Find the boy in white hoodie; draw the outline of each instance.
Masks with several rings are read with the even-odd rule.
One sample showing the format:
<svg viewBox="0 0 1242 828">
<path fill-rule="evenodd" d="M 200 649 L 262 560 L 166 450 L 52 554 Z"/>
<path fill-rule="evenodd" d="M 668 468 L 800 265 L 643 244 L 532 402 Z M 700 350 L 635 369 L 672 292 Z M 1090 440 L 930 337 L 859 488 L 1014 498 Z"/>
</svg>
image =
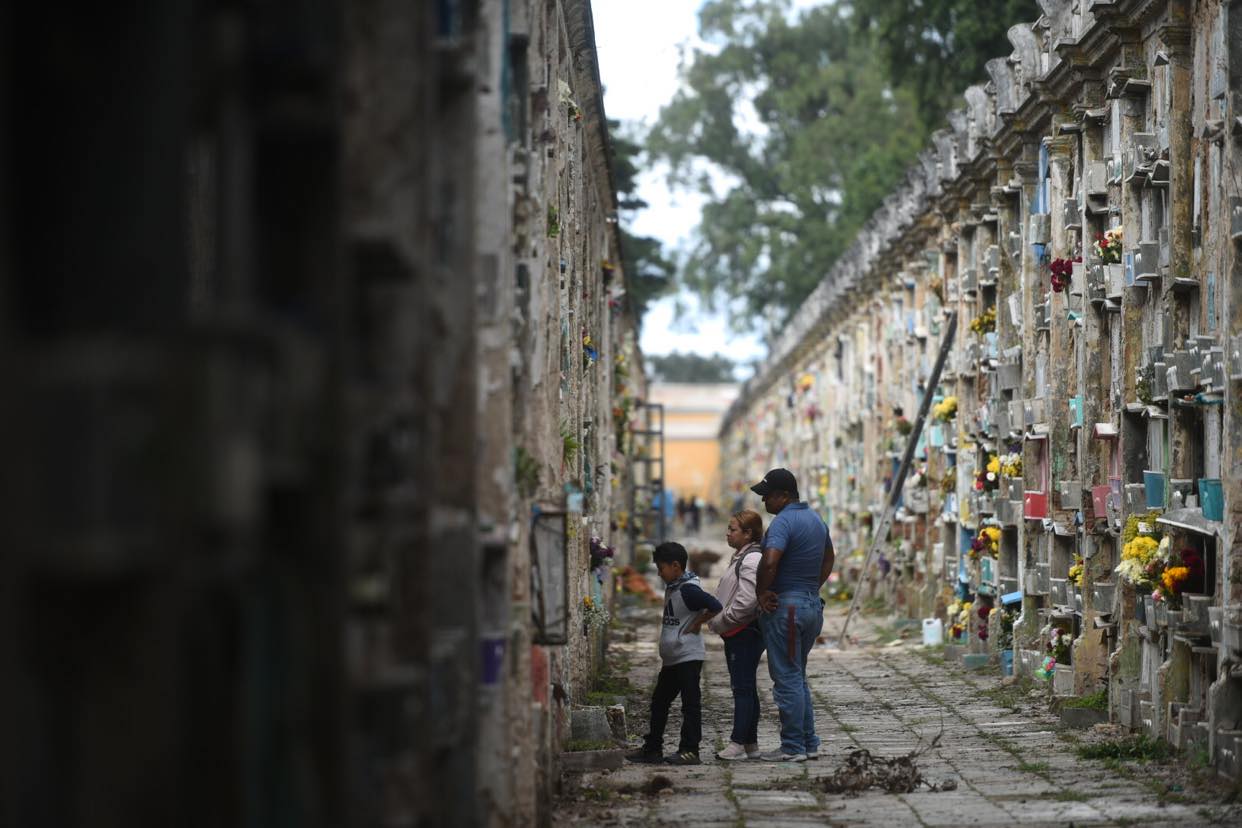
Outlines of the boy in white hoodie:
<svg viewBox="0 0 1242 828">
<path fill-rule="evenodd" d="M 752 510 L 742 510 L 729 520 L 726 539 L 735 552 L 719 582 L 716 594 L 723 610 L 708 623 L 709 628 L 723 637 L 734 702 L 733 727 L 730 744 L 716 756 L 725 761 L 758 758 L 757 732 L 760 710 L 756 674 L 759 661 L 764 651 L 763 639 L 757 623 L 758 609 L 756 589 L 758 569 L 762 556 L 761 540 L 763 536 L 762 517 Z"/>
</svg>

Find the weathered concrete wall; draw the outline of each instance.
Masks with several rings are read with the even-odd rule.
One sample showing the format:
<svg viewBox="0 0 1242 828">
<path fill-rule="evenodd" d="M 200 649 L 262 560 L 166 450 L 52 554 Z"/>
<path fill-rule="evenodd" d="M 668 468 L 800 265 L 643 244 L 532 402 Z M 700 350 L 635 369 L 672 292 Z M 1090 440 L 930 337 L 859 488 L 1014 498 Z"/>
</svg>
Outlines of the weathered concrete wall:
<svg viewBox="0 0 1242 828">
<path fill-rule="evenodd" d="M 770 466 L 789 466 L 831 524 L 845 571 L 858 569 L 902 447 L 901 416 L 911 418 L 927 380 L 945 311 L 958 310 L 960 326 L 936 399 L 956 398 L 956 418 L 932 424 L 918 453 L 918 470 L 928 489 L 909 491 L 886 550 L 879 591 L 910 615 L 939 613 L 954 594 L 991 607 L 1002 593 L 1022 593 L 1014 645 L 1028 671 L 1042 659 L 1050 629 L 1067 629 L 1075 640 L 1060 692 L 1086 693 L 1108 686 L 1115 718 L 1176 743 L 1208 745 L 1221 771 L 1242 774 L 1230 717 L 1238 689 L 1225 668 L 1242 656 L 1228 641 L 1241 618 L 1234 519 L 1240 500 L 1236 419 L 1238 248 L 1242 219 L 1234 220 L 1237 98 L 1242 10 L 1237 3 L 1047 1 L 1039 20 L 1010 29 L 1013 54 L 988 62 L 989 83 L 969 89 L 959 110 L 776 340 L 766 363 L 745 388 L 723 425 L 725 485 L 753 479 Z M 1205 560 L 1206 578 L 1163 592 L 1151 610 L 1153 583 L 1137 588 L 1118 574 L 1128 517 L 1147 514 L 1149 495 L 1159 515 L 1143 519 L 1170 543 L 1164 567 L 1176 565 L 1187 547 Z M 1110 267 L 1092 246 L 1098 234 L 1117 227 L 1124 234 L 1120 262 Z M 997 551 L 971 552 L 971 541 L 987 526 L 1001 531 Z M 1224 516 L 1203 513 L 1202 495 L 1224 485 Z M 1009 452 L 1023 461 L 988 480 L 987 464 Z M 1064 290 L 1052 286 L 1053 264 L 1067 269 Z M 991 330 L 970 330 L 991 309 Z M 1077 586 L 1068 577 L 1079 558 L 1084 572 Z M 981 618 L 967 624 L 976 649 Z M 1209 605 L 1222 619 L 1214 628 L 1207 623 Z"/>
<path fill-rule="evenodd" d="M 584 694 L 602 655 L 602 631 L 584 626 L 584 597 L 609 598 L 610 579 L 588 573 L 588 538 L 609 541 L 630 472 L 615 442 L 613 398 L 641 396 L 641 381 L 613 374 L 618 356 L 642 368 L 625 296 L 589 5 L 585 0 L 492 0 L 224 3 L 171 1 L 124 13 L 4 8 L 0 105 L 14 128 L 1 134 L 0 357 L 5 539 L 0 594 L 0 699 L 9 725 L 0 768 L 0 823 L 7 825 L 535 825 L 543 821 L 570 705 Z M 573 509 L 569 525 L 566 644 L 534 644 L 530 531 L 534 509 Z"/>
</svg>

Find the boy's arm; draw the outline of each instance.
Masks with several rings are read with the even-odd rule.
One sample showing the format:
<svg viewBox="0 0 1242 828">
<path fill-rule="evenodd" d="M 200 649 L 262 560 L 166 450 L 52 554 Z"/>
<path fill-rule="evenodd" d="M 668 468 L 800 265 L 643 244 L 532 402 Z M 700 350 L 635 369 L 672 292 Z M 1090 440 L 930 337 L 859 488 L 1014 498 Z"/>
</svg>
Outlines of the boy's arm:
<svg viewBox="0 0 1242 828">
<path fill-rule="evenodd" d="M 695 585 L 687 584 L 681 587 L 680 591 L 685 604 L 691 611 L 700 610 L 699 615 L 686 627 L 686 632 L 693 634 L 699 632 L 703 623 L 716 615 L 722 610 L 722 606 L 716 598 Z"/>
</svg>

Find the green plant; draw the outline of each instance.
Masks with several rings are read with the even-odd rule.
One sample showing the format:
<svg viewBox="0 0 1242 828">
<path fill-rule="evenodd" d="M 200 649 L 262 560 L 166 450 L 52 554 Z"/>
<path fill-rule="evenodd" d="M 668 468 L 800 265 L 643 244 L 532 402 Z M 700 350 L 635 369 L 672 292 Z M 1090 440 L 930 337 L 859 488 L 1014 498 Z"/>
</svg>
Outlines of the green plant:
<svg viewBox="0 0 1242 828">
<path fill-rule="evenodd" d="M 1139 761 L 1162 761 L 1170 757 L 1173 751 L 1170 745 L 1162 740 L 1140 734 L 1116 740 L 1084 745 L 1078 748 L 1076 752 L 1080 758 L 1089 759 Z"/>
<path fill-rule="evenodd" d="M 517 446 L 514 450 L 515 485 L 520 496 L 524 498 L 530 498 L 534 496 L 541 481 L 541 470 L 538 462 L 523 446 Z"/>
<path fill-rule="evenodd" d="M 566 752 L 575 752 L 613 749 L 614 745 L 610 742 L 598 740 L 576 739 L 566 742 L 565 749 Z"/>
<path fill-rule="evenodd" d="M 557 238 L 560 232 L 559 211 L 557 207 L 553 205 L 548 205 L 547 210 L 547 238 Z"/>
<path fill-rule="evenodd" d="M 1108 697 L 1107 690 L 1101 690 L 1084 696 L 1069 699 L 1064 702 L 1063 706 L 1067 708 L 1089 709 L 1096 710 L 1108 710 Z"/>
<path fill-rule="evenodd" d="M 581 443 L 566 421 L 562 421 L 560 425 L 560 432 L 562 440 L 562 465 L 567 466 L 571 464 L 577 456 L 578 452 L 581 447 Z"/>
</svg>

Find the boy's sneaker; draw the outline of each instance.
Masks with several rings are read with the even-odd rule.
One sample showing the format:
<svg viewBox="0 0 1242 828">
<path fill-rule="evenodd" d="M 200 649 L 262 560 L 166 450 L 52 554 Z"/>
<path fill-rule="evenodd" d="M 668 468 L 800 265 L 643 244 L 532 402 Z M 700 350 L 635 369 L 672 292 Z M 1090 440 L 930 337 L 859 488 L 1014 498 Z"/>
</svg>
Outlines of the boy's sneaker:
<svg viewBox="0 0 1242 828">
<path fill-rule="evenodd" d="M 660 764 L 664 762 L 664 757 L 660 751 L 650 751 L 644 748 L 626 754 L 624 758 L 628 761 L 633 763 L 650 764 Z"/>
<path fill-rule="evenodd" d="M 726 761 L 731 761 L 744 760 L 750 758 L 750 754 L 746 747 L 737 743 L 732 742 L 723 750 L 716 753 L 717 758 Z"/>
<path fill-rule="evenodd" d="M 684 751 L 669 756 L 665 760 L 668 764 L 677 765 L 699 765 L 701 762 L 698 752 Z"/>
<path fill-rule="evenodd" d="M 819 754 L 818 750 L 809 750 L 806 754 L 807 760 L 819 760 Z"/>
<path fill-rule="evenodd" d="M 793 754 L 784 752 L 778 749 L 772 751 L 766 752 L 760 754 L 760 759 L 764 761 L 773 762 L 804 762 L 808 758 L 806 754 L 799 753 Z"/>
<path fill-rule="evenodd" d="M 744 746 L 747 758 L 754 760 L 760 759 L 761 753 L 757 744 L 758 743 L 749 743 Z"/>
</svg>

